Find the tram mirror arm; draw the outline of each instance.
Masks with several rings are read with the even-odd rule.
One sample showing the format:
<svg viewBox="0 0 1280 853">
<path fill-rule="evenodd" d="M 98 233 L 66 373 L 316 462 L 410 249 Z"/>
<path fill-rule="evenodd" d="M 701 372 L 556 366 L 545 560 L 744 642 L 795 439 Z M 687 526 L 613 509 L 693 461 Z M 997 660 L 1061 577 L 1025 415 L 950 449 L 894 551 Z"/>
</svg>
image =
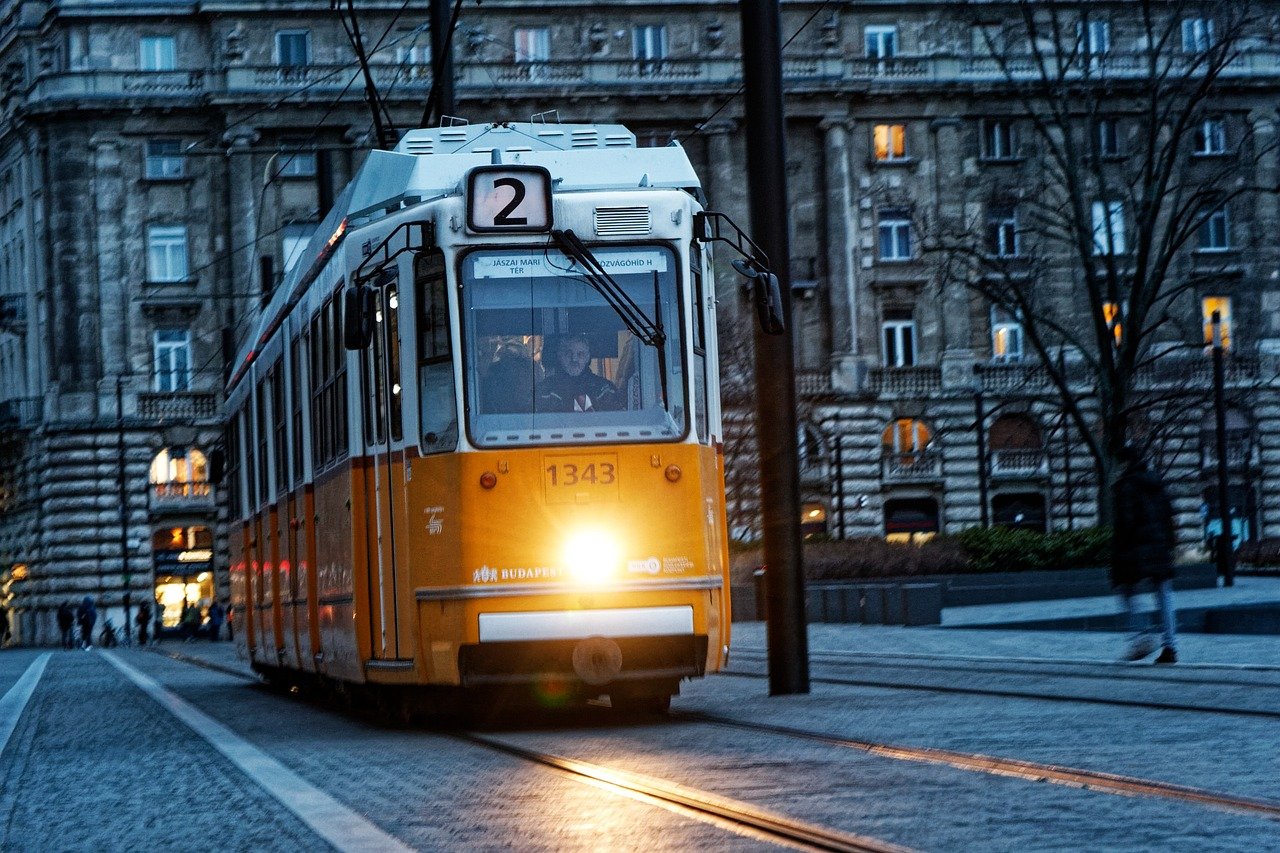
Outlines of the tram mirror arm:
<svg viewBox="0 0 1280 853">
<path fill-rule="evenodd" d="M 785 316 L 780 284 L 776 275 L 770 271 L 768 257 L 733 220 L 723 213 L 705 211 L 694 214 L 694 227 L 695 239 L 704 242 L 723 242 L 741 256 L 730 261 L 734 269 L 746 278 L 756 306 L 758 319 L 762 331 L 771 335 L 781 335 L 785 330 Z M 722 224 L 728 228 L 722 230 Z"/>
<path fill-rule="evenodd" d="M 609 274 L 597 258 L 572 230 L 554 230 L 550 233 L 558 248 L 581 266 L 584 281 L 601 295 L 623 322 L 629 331 L 645 344 L 654 347 L 662 352 L 665 346 L 666 336 L 660 321 L 655 323 Z M 655 291 L 655 312 L 660 309 Z"/>
</svg>

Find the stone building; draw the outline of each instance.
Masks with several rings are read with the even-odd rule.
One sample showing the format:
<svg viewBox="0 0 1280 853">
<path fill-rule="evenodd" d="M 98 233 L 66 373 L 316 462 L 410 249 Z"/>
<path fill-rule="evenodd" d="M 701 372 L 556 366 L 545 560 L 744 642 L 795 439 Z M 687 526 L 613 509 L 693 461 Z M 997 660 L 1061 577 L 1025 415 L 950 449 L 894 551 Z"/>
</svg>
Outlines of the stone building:
<svg viewBox="0 0 1280 853">
<path fill-rule="evenodd" d="M 179 618 L 184 600 L 208 600 L 225 580 L 221 497 L 207 470 L 220 434 L 220 391 L 229 350 L 375 139 L 351 45 L 329 3 L 318 0 L 4 0 L 0 12 L 0 577 L 22 642 L 49 642 L 56 605 L 92 593 L 120 625 L 124 602 L 160 601 L 167 625 Z M 988 31 L 1015 12 L 988 4 L 980 21 L 964 3 L 784 3 L 790 192 L 796 344 L 807 531 L 914 538 L 986 522 L 1056 528 L 1092 524 L 1097 513 L 1091 462 L 1049 393 L 1019 323 L 945 277 L 939 260 L 923 253 L 919 210 L 977 210 L 978 229 L 1013 248 L 1017 227 L 1002 228 L 988 188 L 1018 181 L 1029 135 L 991 58 Z M 521 119 L 552 110 L 565 122 L 622 122 L 649 146 L 680 139 L 701 173 L 712 206 L 747 224 L 737 5 L 713 2 L 638 5 L 492 0 L 464 7 L 454 44 L 459 115 L 473 121 Z M 1215 283 L 1185 310 L 1194 335 L 1210 296 L 1234 319 L 1230 458 L 1239 531 L 1249 537 L 1280 535 L 1280 416 L 1274 379 L 1280 332 L 1274 197 L 1266 193 L 1225 219 L 1176 274 L 1213 259 Z M 357 4 L 375 81 L 397 130 L 417 126 L 431 82 L 426 10 L 373 0 Z M 1246 46 L 1218 128 L 1206 130 L 1205 156 L 1227 155 L 1227 133 L 1274 141 L 1280 59 L 1260 41 Z M 1177 435 L 1162 437 L 1185 541 L 1200 542 L 1212 460 L 1201 426 L 1208 410 L 1199 402 Z M 1082 31 L 1097 59 L 1120 61 L 1136 43 L 1130 3 L 1088 4 L 1094 17 Z M 746 447 L 730 448 L 735 532 L 751 534 L 750 460 Z M 722 322 L 747 328 L 737 277 L 726 267 L 718 280 Z M 1207 362 L 1198 350 L 1155 384 L 1207 388 Z M 1274 187 L 1276 151 L 1260 144 L 1248 178 Z M 740 343 L 725 345 L 729 373 L 749 362 Z M 1211 38 L 1210 18 L 1192 16 L 1187 39 Z M 987 452 L 979 454 L 978 390 Z"/>
</svg>

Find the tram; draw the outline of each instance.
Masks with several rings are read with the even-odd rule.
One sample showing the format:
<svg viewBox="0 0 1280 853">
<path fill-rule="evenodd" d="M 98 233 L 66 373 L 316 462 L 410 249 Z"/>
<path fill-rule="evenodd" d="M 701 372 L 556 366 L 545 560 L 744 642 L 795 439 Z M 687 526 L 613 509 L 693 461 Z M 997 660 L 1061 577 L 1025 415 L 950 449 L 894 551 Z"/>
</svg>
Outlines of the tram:
<svg viewBox="0 0 1280 853">
<path fill-rule="evenodd" d="M 640 148 L 623 126 L 509 123 L 410 130 L 393 151 L 373 151 L 274 296 L 239 353 L 227 386 L 231 585 L 240 653 L 265 677 L 286 683 L 313 681 L 380 694 L 501 688 L 551 705 L 608 696 L 612 705 L 664 710 L 682 680 L 720 669 L 730 649 L 729 581 L 711 239 L 697 177 L 682 147 Z"/>
</svg>

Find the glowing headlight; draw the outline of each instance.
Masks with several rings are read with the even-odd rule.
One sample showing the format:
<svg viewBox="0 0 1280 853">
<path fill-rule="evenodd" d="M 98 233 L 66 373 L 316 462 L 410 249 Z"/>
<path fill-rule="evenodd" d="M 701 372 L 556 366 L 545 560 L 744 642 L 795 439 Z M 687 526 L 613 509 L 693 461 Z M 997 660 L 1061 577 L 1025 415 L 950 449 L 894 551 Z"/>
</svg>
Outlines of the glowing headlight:
<svg viewBox="0 0 1280 853">
<path fill-rule="evenodd" d="M 574 579 L 585 582 L 600 582 L 608 579 L 615 574 L 620 558 L 620 549 L 617 541 L 610 534 L 596 530 L 590 530 L 578 533 L 569 538 L 565 545 L 564 560 L 570 574 Z"/>
</svg>

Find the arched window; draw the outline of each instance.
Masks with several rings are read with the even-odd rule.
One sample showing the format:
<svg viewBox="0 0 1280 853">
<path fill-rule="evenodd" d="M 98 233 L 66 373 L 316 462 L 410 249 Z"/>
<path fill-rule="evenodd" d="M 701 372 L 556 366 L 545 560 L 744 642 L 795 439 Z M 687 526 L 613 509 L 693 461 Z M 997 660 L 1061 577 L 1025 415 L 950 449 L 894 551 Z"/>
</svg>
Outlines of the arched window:
<svg viewBox="0 0 1280 853">
<path fill-rule="evenodd" d="M 152 459 L 150 480 L 156 497 L 171 498 L 207 496 L 209 492 L 207 457 L 198 448 L 164 448 Z"/>
<path fill-rule="evenodd" d="M 992 473 L 1026 473 L 1038 471 L 1045 461 L 1044 444 L 1040 426 L 1034 418 L 1024 414 L 1004 414 L 995 419 L 988 430 L 988 445 L 991 451 Z"/>
<path fill-rule="evenodd" d="M 927 451 L 932 438 L 932 433 L 922 421 L 910 418 L 899 418 L 887 426 L 882 434 L 882 449 L 886 456 L 893 455 L 901 457 L 905 463 L 908 458 L 914 459 L 921 456 Z"/>
<path fill-rule="evenodd" d="M 1235 468 L 1249 467 L 1254 461 L 1254 429 L 1248 414 L 1238 408 L 1228 408 L 1225 412 L 1225 434 L 1228 466 Z M 1217 447 L 1216 416 L 1211 410 L 1203 419 L 1201 425 L 1201 455 L 1202 467 L 1212 467 L 1217 465 Z"/>
<path fill-rule="evenodd" d="M 827 454 L 824 440 L 821 431 L 811 423 L 802 423 L 797 430 L 797 446 L 800 477 L 806 481 L 824 480 L 826 476 Z"/>
</svg>

